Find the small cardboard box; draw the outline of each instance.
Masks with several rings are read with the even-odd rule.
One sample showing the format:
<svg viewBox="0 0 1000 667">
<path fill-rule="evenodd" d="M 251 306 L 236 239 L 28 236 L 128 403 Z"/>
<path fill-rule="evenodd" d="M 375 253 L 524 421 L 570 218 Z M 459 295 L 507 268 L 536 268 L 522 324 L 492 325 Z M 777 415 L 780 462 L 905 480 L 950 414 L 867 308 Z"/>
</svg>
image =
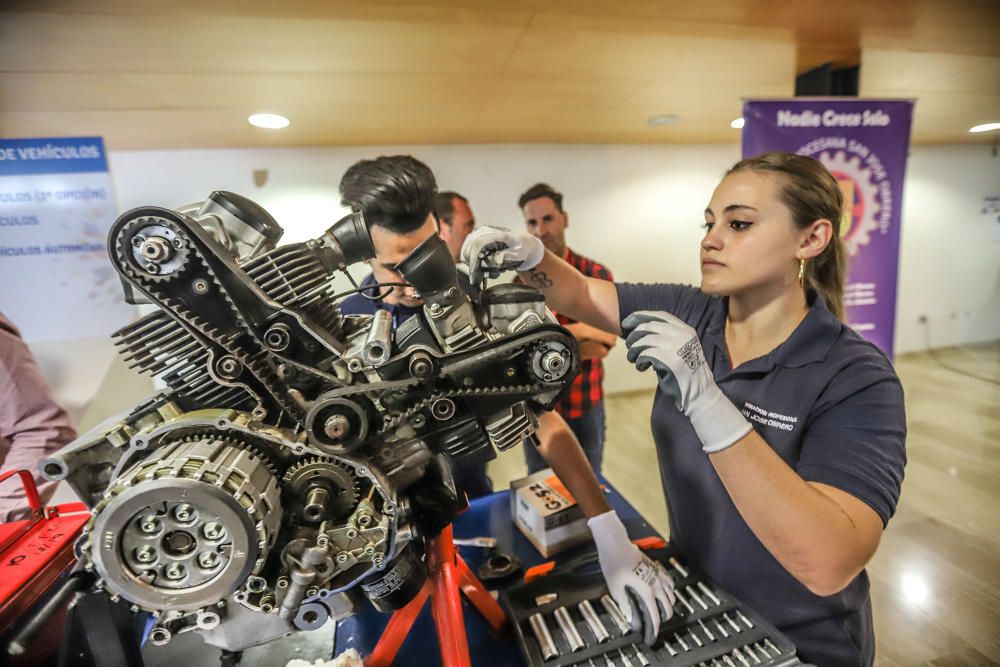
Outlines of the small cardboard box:
<svg viewBox="0 0 1000 667">
<path fill-rule="evenodd" d="M 548 557 L 591 539 L 585 516 L 573 497 L 550 468 L 546 468 L 524 478 L 511 482 L 511 514 L 518 528 L 544 557 Z"/>
</svg>

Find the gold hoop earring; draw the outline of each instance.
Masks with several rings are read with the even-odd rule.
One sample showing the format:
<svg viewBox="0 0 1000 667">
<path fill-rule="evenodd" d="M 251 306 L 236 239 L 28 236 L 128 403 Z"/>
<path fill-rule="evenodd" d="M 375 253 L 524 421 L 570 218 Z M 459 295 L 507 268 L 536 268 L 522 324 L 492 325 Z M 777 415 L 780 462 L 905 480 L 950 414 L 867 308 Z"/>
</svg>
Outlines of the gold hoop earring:
<svg viewBox="0 0 1000 667">
<path fill-rule="evenodd" d="M 800 286 L 804 287 L 805 260 L 802 258 L 800 258 L 798 277 L 798 279 Z"/>
</svg>

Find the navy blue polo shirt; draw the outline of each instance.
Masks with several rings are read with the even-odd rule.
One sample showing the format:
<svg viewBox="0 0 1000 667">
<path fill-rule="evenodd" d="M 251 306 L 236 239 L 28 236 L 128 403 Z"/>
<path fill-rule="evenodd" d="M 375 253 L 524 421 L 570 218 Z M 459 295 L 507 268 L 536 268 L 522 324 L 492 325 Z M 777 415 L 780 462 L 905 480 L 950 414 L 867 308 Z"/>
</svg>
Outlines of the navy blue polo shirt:
<svg viewBox="0 0 1000 667">
<path fill-rule="evenodd" d="M 621 284 L 617 286 L 621 319 L 638 310 L 667 311 L 695 328 L 718 386 L 780 457 L 805 480 L 834 486 L 866 502 L 887 523 L 895 511 L 906 461 L 903 389 L 889 360 L 875 347 L 833 316 L 821 297 L 815 297 L 805 318 L 786 341 L 766 355 L 731 368 L 724 335 L 728 301 L 689 286 Z M 669 513 L 671 540 L 693 565 L 768 619 L 797 645 L 801 658 L 821 666 L 873 664 L 875 647 L 868 576 L 863 570 L 844 590 L 830 596 L 818 597 L 791 576 L 754 535 L 736 509 L 688 420 L 675 406 L 672 399 L 657 389 L 651 421 Z"/>
<path fill-rule="evenodd" d="M 394 329 L 422 310 L 422 306 L 414 308 L 399 304 L 392 304 L 379 300 L 372 300 L 364 298 L 361 293 L 354 293 L 340 302 L 341 312 L 346 315 L 366 315 L 373 314 L 378 310 L 387 310 L 391 313 Z M 486 463 L 477 463 L 460 462 L 453 464 L 452 470 L 457 490 L 465 492 L 470 499 L 493 493 L 492 483 L 486 472 Z M 474 301 L 478 301 L 480 291 L 471 284 L 467 276 L 459 271 L 457 280 L 464 292 Z M 359 287 L 370 287 L 376 284 L 375 275 L 371 274 L 360 283 Z M 371 288 L 367 293 L 372 296 L 376 295 L 388 288 Z"/>
</svg>

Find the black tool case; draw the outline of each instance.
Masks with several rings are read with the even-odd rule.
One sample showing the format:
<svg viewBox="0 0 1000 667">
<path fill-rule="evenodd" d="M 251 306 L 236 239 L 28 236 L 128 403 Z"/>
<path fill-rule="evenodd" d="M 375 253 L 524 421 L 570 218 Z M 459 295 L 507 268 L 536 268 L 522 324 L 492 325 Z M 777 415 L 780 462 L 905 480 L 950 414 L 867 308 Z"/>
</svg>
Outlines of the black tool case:
<svg viewBox="0 0 1000 667">
<path fill-rule="evenodd" d="M 591 552 L 553 570 L 547 575 L 507 590 L 501 599 L 510 616 L 527 663 L 533 667 L 644 667 L 648 665 L 691 667 L 702 665 L 730 667 L 781 667 L 800 664 L 792 643 L 761 617 L 683 562 L 668 547 L 648 554 L 666 566 L 674 581 L 678 596 L 673 617 L 664 624 L 652 648 L 645 644 L 640 633 L 629 630 L 624 636 L 599 599 L 608 592 L 595 553 Z M 528 620 L 535 613 L 542 614 L 560 655 L 545 660 Z M 558 607 L 566 608 L 585 646 L 574 653 L 553 615 Z M 611 638 L 600 644 L 576 605 L 588 599 Z M 555 593 L 556 599 L 537 606 L 536 598 Z"/>
</svg>

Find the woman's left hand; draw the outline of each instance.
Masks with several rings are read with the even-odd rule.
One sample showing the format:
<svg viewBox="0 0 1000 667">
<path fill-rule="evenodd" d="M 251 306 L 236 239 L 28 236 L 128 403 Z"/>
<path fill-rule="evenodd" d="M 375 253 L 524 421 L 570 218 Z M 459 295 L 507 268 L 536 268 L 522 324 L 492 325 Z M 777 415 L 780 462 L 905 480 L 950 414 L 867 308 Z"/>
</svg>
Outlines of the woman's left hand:
<svg viewBox="0 0 1000 667">
<path fill-rule="evenodd" d="M 722 392 L 714 381 L 711 368 L 707 362 L 698 336 L 694 329 L 672 314 L 660 311 L 635 311 L 622 322 L 622 329 L 629 332 L 626 341 L 628 359 L 642 372 L 652 366 L 657 374 L 661 390 L 672 398 L 677 408 L 689 418 L 703 445 L 704 451 L 711 453 L 727 448 L 746 435 L 752 426 Z"/>
</svg>

